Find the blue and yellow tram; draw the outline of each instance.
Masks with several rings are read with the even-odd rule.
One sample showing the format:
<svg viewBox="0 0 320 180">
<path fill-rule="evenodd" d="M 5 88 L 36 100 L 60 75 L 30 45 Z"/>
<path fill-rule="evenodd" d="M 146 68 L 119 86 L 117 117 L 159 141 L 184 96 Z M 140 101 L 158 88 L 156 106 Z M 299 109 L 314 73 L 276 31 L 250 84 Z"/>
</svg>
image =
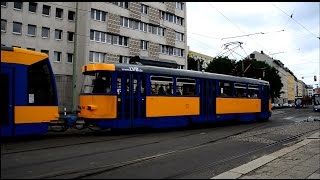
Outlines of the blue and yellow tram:
<svg viewBox="0 0 320 180">
<path fill-rule="evenodd" d="M 1 137 L 22 135 L 39 134 L 43 134 L 47 133 L 50 120 L 57 120 L 59 116 L 58 111 L 58 104 L 55 80 L 49 60 L 46 54 L 20 48 L 5 47 L 1 47 L 1 55 L 0 78 L 1 89 L 0 98 L 1 105 L 0 122 Z"/>
<path fill-rule="evenodd" d="M 129 128 L 144 127 L 159 128 L 180 127 L 203 122 L 211 122 L 232 120 L 251 121 L 267 120 L 271 115 L 271 103 L 269 93 L 269 83 L 262 80 L 196 71 L 148 66 L 142 66 L 130 64 L 89 64 L 82 67 L 82 71 L 85 77 L 80 98 L 79 109 L 80 107 L 79 117 L 84 120 L 87 125 L 93 125 L 103 128 Z"/>
</svg>

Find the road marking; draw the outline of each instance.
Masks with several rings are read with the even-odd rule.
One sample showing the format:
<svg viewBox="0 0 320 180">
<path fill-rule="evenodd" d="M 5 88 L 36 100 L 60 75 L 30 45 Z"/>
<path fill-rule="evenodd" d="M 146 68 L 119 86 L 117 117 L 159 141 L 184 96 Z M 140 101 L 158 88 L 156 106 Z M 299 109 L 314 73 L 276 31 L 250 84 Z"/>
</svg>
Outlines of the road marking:
<svg viewBox="0 0 320 180">
<path fill-rule="evenodd" d="M 283 119 L 289 120 L 295 117 L 296 116 L 290 116 Z"/>
</svg>

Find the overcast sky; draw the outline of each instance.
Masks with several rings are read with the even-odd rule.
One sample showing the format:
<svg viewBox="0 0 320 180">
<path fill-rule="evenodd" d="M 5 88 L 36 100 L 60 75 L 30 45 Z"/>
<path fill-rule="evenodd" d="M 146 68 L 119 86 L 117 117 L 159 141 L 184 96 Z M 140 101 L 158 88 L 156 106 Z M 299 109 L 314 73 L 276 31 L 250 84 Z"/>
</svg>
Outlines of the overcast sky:
<svg viewBox="0 0 320 180">
<path fill-rule="evenodd" d="M 298 79 L 303 80 L 306 84 L 313 85 L 319 83 L 320 55 L 320 40 L 316 37 L 320 36 L 319 30 L 320 22 L 319 11 L 320 13 L 320 2 L 235 2 L 187 2 L 187 42 L 191 50 L 214 57 L 222 53 L 226 52 L 223 45 L 231 42 L 242 42 L 242 49 L 234 44 L 230 45 L 229 48 L 235 48 L 234 53 L 225 53 L 224 55 L 230 55 L 229 58 L 238 60 L 246 56 L 254 51 L 260 52 L 262 50 L 267 54 L 274 54 L 270 56 L 283 62 L 295 75 Z M 252 33 L 253 35 L 234 38 L 229 38 L 236 36 L 247 35 Z M 317 82 L 313 81 L 313 75 L 317 75 Z"/>
</svg>

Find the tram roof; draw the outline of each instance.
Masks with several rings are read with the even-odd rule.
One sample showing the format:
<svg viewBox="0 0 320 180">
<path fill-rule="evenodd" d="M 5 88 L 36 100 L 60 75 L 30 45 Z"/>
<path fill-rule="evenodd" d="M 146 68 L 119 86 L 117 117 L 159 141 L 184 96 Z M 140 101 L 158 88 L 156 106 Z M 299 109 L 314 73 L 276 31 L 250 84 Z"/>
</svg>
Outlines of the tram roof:
<svg viewBox="0 0 320 180">
<path fill-rule="evenodd" d="M 44 53 L 34 51 L 22 48 L 10 47 L 5 46 L 1 46 L 1 62 L 9 63 L 22 64 L 26 65 L 30 65 L 48 58 L 48 55 Z"/>
<path fill-rule="evenodd" d="M 241 83 L 247 83 L 256 84 L 269 85 L 269 81 L 261 80 L 250 78 L 234 76 L 222 74 L 213 73 L 197 71 L 180 69 L 168 68 L 152 66 L 141 65 L 129 64 L 118 64 L 120 63 L 114 64 L 99 63 L 95 64 L 89 64 L 82 67 L 82 72 L 95 71 L 121 71 L 142 72 L 163 75 L 167 75 L 180 76 L 198 78 L 216 79 L 220 80 L 231 81 L 235 81 Z"/>
</svg>

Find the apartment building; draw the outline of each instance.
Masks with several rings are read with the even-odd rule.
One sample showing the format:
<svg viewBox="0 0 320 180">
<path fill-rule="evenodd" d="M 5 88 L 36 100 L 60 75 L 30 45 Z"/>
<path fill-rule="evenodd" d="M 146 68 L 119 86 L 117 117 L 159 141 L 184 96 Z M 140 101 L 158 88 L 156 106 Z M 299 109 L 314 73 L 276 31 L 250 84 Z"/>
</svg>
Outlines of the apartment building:
<svg viewBox="0 0 320 180">
<path fill-rule="evenodd" d="M 282 92 L 280 96 L 280 98 L 275 98 L 273 103 L 280 104 L 288 103 L 288 78 L 286 70 L 286 68 L 283 63 L 279 60 L 274 59 L 267 55 L 262 51 L 260 52 L 254 51 L 254 52 L 250 54 L 250 58 L 253 58 L 257 60 L 258 61 L 263 61 L 265 62 L 276 69 L 277 70 L 282 82 L 283 86 L 280 92 Z"/>
<path fill-rule="evenodd" d="M 287 81 L 288 87 L 288 103 L 291 104 L 295 102 L 296 88 L 296 83 L 297 79 L 293 73 L 293 72 L 288 69 L 286 69 L 287 74 L 287 78 L 288 82 Z"/>
<path fill-rule="evenodd" d="M 187 41 L 186 34 L 187 30 L 186 19 L 186 4 L 182 2 L 64 2 L 1 2 L 1 45 L 21 47 L 43 52 L 48 54 L 55 74 L 58 89 L 59 109 L 61 111 L 66 107 L 68 112 L 72 107 L 72 102 L 78 105 L 78 98 L 72 98 L 73 86 L 72 74 L 75 74 L 75 97 L 79 96 L 83 80 L 81 73 L 81 68 L 84 64 L 91 63 L 129 63 L 129 59 L 134 56 L 143 56 L 158 60 L 170 60 L 176 62 L 178 67 L 184 69 L 187 67 Z M 74 65 L 76 72 L 73 72 Z"/>
</svg>

